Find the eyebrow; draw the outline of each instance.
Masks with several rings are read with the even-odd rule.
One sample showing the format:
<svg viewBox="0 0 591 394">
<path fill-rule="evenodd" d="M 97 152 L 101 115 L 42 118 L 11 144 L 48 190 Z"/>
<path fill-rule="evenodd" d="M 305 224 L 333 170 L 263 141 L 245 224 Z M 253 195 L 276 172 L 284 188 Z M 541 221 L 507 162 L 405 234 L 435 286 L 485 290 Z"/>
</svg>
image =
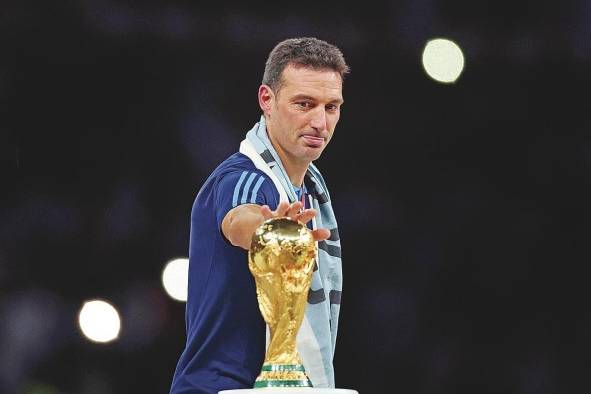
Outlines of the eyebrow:
<svg viewBox="0 0 591 394">
<path fill-rule="evenodd" d="M 291 98 L 292 101 L 303 100 L 317 101 L 314 97 L 304 94 L 299 94 Z M 343 104 L 344 102 L 344 100 L 340 98 L 337 98 L 330 100 L 329 103 L 333 103 Z"/>
</svg>

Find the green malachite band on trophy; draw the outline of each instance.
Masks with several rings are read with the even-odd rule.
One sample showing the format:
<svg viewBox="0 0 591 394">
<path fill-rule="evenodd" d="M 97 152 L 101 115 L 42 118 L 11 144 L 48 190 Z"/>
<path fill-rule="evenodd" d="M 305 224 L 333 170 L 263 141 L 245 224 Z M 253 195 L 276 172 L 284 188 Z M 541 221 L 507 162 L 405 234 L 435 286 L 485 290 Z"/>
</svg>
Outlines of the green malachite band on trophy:
<svg viewBox="0 0 591 394">
<path fill-rule="evenodd" d="M 304 366 L 303 365 L 283 364 L 273 364 L 271 365 L 263 365 L 262 367 L 262 371 L 298 371 L 305 372 Z"/>
<path fill-rule="evenodd" d="M 253 388 L 276 387 L 313 387 L 309 380 L 265 380 L 261 381 L 256 381 Z"/>
</svg>

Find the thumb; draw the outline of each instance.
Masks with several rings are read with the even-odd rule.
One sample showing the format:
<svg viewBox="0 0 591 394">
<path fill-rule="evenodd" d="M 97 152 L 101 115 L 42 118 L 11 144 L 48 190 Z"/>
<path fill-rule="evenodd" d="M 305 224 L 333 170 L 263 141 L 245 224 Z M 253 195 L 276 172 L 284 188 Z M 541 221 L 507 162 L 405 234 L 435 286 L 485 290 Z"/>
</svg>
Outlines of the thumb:
<svg viewBox="0 0 591 394">
<path fill-rule="evenodd" d="M 315 241 L 320 241 L 328 239 L 330 236 L 330 231 L 327 229 L 318 229 L 312 231 L 312 234 Z"/>
</svg>

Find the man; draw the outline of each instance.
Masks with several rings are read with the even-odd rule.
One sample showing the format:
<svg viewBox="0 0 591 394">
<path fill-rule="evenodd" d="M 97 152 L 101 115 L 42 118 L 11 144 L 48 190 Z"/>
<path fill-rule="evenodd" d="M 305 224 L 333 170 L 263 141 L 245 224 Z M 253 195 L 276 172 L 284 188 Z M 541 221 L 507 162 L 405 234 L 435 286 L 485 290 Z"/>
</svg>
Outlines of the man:
<svg viewBox="0 0 591 394">
<path fill-rule="evenodd" d="M 340 116 L 343 78 L 349 69 L 339 48 L 314 38 L 297 38 L 283 41 L 272 50 L 267 61 L 258 99 L 263 115 L 241 144 L 239 152 L 231 156 L 213 171 L 199 192 L 193 206 L 191 219 L 189 285 L 186 313 L 187 342 L 176 369 L 170 393 L 213 394 L 226 389 L 252 388 L 263 362 L 265 353 L 265 323 L 258 308 L 254 278 L 249 272 L 247 254 L 254 230 L 268 218 L 286 216 L 308 223 L 318 244 L 317 267 L 314 273 L 304 320 L 297 339 L 297 345 L 309 377 L 314 387 L 334 387 L 333 358 L 340 304 L 341 280 L 340 242 L 328 192 L 322 176 L 312 162 L 318 158 L 330 140 Z"/>
</svg>

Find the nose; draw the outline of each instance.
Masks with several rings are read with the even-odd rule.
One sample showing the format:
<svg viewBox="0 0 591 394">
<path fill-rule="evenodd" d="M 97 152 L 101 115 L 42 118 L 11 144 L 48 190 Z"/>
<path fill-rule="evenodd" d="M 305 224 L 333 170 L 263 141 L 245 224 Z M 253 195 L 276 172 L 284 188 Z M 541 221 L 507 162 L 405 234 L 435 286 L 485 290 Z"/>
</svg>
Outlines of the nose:
<svg viewBox="0 0 591 394">
<path fill-rule="evenodd" d="M 310 121 L 310 126 L 316 130 L 318 132 L 322 132 L 327 129 L 326 120 L 327 120 L 325 108 L 323 106 L 319 106 L 313 111 L 312 112 L 312 117 Z"/>
</svg>

